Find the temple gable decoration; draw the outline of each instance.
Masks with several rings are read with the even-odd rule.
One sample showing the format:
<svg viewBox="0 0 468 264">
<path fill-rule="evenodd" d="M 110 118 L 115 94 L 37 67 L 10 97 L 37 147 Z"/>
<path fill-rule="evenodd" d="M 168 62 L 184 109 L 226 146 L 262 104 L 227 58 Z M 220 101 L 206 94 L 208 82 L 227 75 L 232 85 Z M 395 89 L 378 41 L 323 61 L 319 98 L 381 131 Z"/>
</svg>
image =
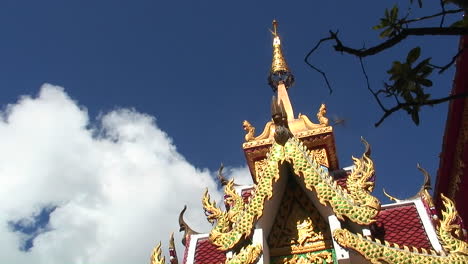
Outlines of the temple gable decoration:
<svg viewBox="0 0 468 264">
<path fill-rule="evenodd" d="M 266 123 L 262 133 L 256 136 L 255 127 L 245 119 L 242 124 L 245 133 L 245 142 L 242 146 L 253 181 L 254 186 L 242 186 L 224 178 L 220 169 L 219 178 L 224 188 L 224 209 L 211 199 L 208 189 L 202 196 L 202 204 L 207 220 L 214 226 L 204 234 L 193 231 L 183 219 L 184 208 L 179 218 L 181 230 L 185 232 L 183 242 L 185 249 L 182 264 L 237 264 L 374 263 L 468 263 L 468 244 L 463 238 L 455 205 L 450 199 L 442 196 L 445 208 L 440 220 L 437 216 L 429 190 L 429 174 L 420 168 L 425 176 L 424 184 L 416 196 L 403 200 L 390 197 L 397 203 L 384 205 L 372 194 L 375 184 L 376 174 L 370 146 L 365 140 L 361 139 L 365 149 L 361 157 L 351 157 L 352 166 L 339 168 L 333 130 L 326 115 L 326 104 L 321 104 L 316 115 L 318 123 L 313 123 L 306 114 L 295 115 L 287 90 L 294 84 L 294 77 L 283 55 L 277 22 L 273 20 L 273 58 L 268 81 L 274 92 L 271 107 L 271 120 Z M 160 243 L 151 254 L 151 264 L 164 264 Z M 171 237 L 170 256 L 171 264 L 179 264 Z"/>
</svg>

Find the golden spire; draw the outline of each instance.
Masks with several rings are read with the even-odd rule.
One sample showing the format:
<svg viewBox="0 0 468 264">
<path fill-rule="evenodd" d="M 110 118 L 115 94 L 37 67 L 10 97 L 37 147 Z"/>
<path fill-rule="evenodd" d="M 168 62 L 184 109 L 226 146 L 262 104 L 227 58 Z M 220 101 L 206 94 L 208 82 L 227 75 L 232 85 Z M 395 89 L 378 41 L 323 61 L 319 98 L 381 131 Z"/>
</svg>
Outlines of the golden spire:
<svg viewBox="0 0 468 264">
<path fill-rule="evenodd" d="M 287 89 L 288 88 L 293 85 L 294 81 L 294 77 L 290 71 L 282 52 L 281 45 L 281 41 L 277 31 L 278 24 L 276 20 L 273 20 L 273 28 L 272 33 L 274 37 L 273 40 L 273 56 L 272 63 L 268 80 L 269 84 L 275 92 L 279 84 L 283 83 Z"/>
</svg>

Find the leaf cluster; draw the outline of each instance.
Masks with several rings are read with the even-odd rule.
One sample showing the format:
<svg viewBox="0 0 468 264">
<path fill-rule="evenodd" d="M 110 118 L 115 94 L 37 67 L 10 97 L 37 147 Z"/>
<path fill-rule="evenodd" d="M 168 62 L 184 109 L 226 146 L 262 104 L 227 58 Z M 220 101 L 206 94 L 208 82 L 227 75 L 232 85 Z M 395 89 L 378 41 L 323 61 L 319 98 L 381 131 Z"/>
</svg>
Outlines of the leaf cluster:
<svg viewBox="0 0 468 264">
<path fill-rule="evenodd" d="M 399 9 L 397 5 L 394 5 L 390 11 L 387 7 L 385 10 L 384 17 L 380 19 L 380 23 L 372 28 L 375 30 L 383 29 L 383 31 L 379 34 L 380 38 L 394 37 L 396 36 L 401 32 L 402 26 L 401 20 L 398 17 L 398 15 Z"/>
<path fill-rule="evenodd" d="M 375 126 L 379 126 L 384 120 L 396 111 L 403 110 L 409 114 L 416 125 L 420 123 L 419 114 L 420 108 L 424 106 L 431 106 L 466 96 L 466 94 L 458 94 L 440 98 L 430 99 L 431 95 L 427 88 L 432 87 L 431 75 L 434 69 L 438 69 L 438 73 L 441 74 L 454 65 L 457 58 L 468 50 L 468 43 L 461 47 L 448 64 L 441 66 L 431 64 L 431 58 L 420 59 L 421 47 L 416 47 L 410 50 L 403 61 L 394 61 L 388 71 L 389 77 L 389 83 L 385 83 L 380 90 L 375 90 L 370 87 L 369 80 L 362 60 L 369 56 L 374 56 L 399 45 L 410 36 L 455 36 L 468 35 L 468 16 L 465 16 L 460 20 L 449 26 L 444 24 L 445 16 L 459 17 L 464 12 L 468 12 L 468 4 L 463 4 L 467 1 L 440 0 L 441 11 L 420 17 L 411 17 L 411 7 L 416 1 L 420 9 L 424 0 L 409 0 L 410 5 L 405 12 L 400 12 L 400 8 L 396 5 L 390 8 L 386 8 L 383 16 L 377 25 L 373 26 L 373 30 L 379 30 L 379 36 L 385 40 L 374 46 L 366 48 L 355 48 L 344 45 L 342 40 L 338 37 L 338 32 L 329 31 L 330 35 L 319 40 L 315 47 L 311 49 L 304 59 L 307 64 L 323 76 L 330 91 L 332 90 L 325 73 L 311 64 L 308 60 L 312 53 L 316 51 L 321 44 L 327 41 L 334 41 L 333 47 L 335 51 L 352 55 L 359 58 L 362 70 L 367 82 L 367 88 L 374 97 L 377 103 L 383 112 L 382 116 Z M 446 10 L 445 5 L 449 3 L 457 5 L 459 9 Z M 427 22 L 422 26 L 413 26 L 423 21 Z M 391 106 L 385 106 L 392 101 Z"/>
<path fill-rule="evenodd" d="M 394 82 L 390 84 L 385 83 L 385 90 L 380 90 L 388 97 L 402 98 L 406 104 L 402 107 L 411 117 L 414 123 L 418 125 L 419 123 L 419 111 L 421 106 L 426 104 L 430 97 L 430 93 L 427 93 L 426 88 L 430 87 L 433 85 L 432 81 L 428 78 L 434 69 L 430 63 L 431 58 L 427 58 L 417 63 L 416 62 L 419 58 L 421 53 L 421 49 L 419 46 L 409 51 L 404 62 L 394 61 L 391 68 L 386 72 L 390 75 L 389 79 Z"/>
</svg>

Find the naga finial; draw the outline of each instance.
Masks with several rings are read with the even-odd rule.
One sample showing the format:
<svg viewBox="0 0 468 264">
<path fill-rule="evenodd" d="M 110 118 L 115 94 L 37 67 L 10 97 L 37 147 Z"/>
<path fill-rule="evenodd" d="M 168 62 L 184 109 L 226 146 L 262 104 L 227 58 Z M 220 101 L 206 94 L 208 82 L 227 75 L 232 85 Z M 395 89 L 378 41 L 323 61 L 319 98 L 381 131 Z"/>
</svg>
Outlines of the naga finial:
<svg viewBox="0 0 468 264">
<path fill-rule="evenodd" d="M 172 232 L 170 236 L 169 243 L 169 247 L 170 263 L 173 264 L 178 264 L 178 261 L 176 249 L 174 241 L 174 232 Z"/>
<path fill-rule="evenodd" d="M 181 212 L 180 211 L 179 218 L 179 225 L 180 227 L 179 232 L 184 231 L 184 236 L 182 240 L 182 244 L 185 246 L 186 246 L 186 242 L 189 237 L 194 234 L 199 234 L 199 233 L 193 230 L 185 221 L 183 217 L 185 212 L 187 208 L 186 204 Z"/>
<path fill-rule="evenodd" d="M 251 123 L 249 121 L 245 120 L 243 122 L 243 128 L 247 133 L 246 132 L 245 138 L 246 142 L 253 141 L 255 138 L 255 127 L 251 125 Z"/>
<path fill-rule="evenodd" d="M 417 169 L 421 171 L 423 173 L 424 177 L 424 181 L 419 190 L 416 194 L 408 198 L 404 199 L 399 199 L 389 194 L 383 189 L 384 194 L 392 201 L 399 202 L 405 201 L 412 200 L 416 199 L 420 197 L 426 201 L 429 207 L 434 207 L 434 206 L 431 195 L 429 194 L 428 190 L 432 189 L 431 188 L 430 174 L 423 168 L 421 168 L 418 162 L 417 167 Z"/>
<path fill-rule="evenodd" d="M 218 170 L 217 178 L 218 178 L 222 186 L 226 186 L 229 182 L 229 180 L 223 175 L 224 165 L 225 164 L 221 163 L 220 168 Z M 239 184 L 233 183 L 234 186 L 239 186 Z"/>
<path fill-rule="evenodd" d="M 165 264 L 165 258 L 162 254 L 161 247 L 161 242 L 159 242 L 159 243 L 153 250 L 150 259 L 150 264 Z"/>
<path fill-rule="evenodd" d="M 317 116 L 318 120 L 321 125 L 327 126 L 329 125 L 329 121 L 327 117 L 325 117 L 327 111 L 326 106 L 326 105 L 322 103 L 320 107 L 318 113 L 317 111 Z"/>
</svg>

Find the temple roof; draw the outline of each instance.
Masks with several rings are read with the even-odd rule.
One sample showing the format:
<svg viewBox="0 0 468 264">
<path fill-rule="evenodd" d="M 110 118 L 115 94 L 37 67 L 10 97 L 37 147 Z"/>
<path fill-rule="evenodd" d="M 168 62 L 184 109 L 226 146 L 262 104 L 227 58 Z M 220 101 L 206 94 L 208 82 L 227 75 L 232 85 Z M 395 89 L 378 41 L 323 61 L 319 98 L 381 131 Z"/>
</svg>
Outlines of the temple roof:
<svg viewBox="0 0 468 264">
<path fill-rule="evenodd" d="M 377 220 L 372 233 L 375 238 L 402 245 L 419 248 L 424 248 L 429 250 L 433 248 L 427 234 L 417 210 L 415 204 L 411 203 L 412 204 L 405 204 L 400 206 L 383 208 L 382 209 L 377 216 Z"/>
<path fill-rule="evenodd" d="M 226 259 L 226 252 L 217 249 L 217 246 L 213 245 L 208 238 L 208 237 L 204 238 L 201 238 L 197 240 L 194 257 L 194 264 L 218 264 L 223 263 Z"/>
<path fill-rule="evenodd" d="M 366 150 L 360 158 L 352 157 L 353 166 L 339 170 L 333 131 L 326 116 L 326 106 L 322 103 L 317 114 L 318 123 L 313 123 L 305 114 L 295 117 L 287 91 L 294 79 L 283 56 L 276 21 L 274 21 L 273 60 L 269 81 L 276 95 L 272 101 L 272 121 L 268 122 L 260 135 L 255 136 L 255 128 L 246 120 L 243 125 L 246 132 L 243 149 L 254 182 L 254 186 L 239 186 L 220 176 L 224 191 L 224 207 L 212 200 L 207 189 L 203 196 L 202 203 L 208 221 L 214 225 L 207 234 L 199 234 L 193 231 L 180 216 L 181 229 L 185 231 L 186 247 L 183 264 L 262 264 L 341 263 L 468 263 L 468 244 L 457 235 L 459 225 L 453 224 L 458 214 L 452 201 L 442 196 L 445 208 L 442 219 L 432 218 L 432 199 L 428 191 L 430 186 L 428 173 L 423 170 L 425 181 L 417 195 L 405 200 L 401 200 L 388 196 L 398 203 L 382 206 L 380 201 L 372 195 L 375 184 L 375 170 L 369 144 L 361 138 Z M 161 259 L 155 254 L 154 260 Z"/>
</svg>

